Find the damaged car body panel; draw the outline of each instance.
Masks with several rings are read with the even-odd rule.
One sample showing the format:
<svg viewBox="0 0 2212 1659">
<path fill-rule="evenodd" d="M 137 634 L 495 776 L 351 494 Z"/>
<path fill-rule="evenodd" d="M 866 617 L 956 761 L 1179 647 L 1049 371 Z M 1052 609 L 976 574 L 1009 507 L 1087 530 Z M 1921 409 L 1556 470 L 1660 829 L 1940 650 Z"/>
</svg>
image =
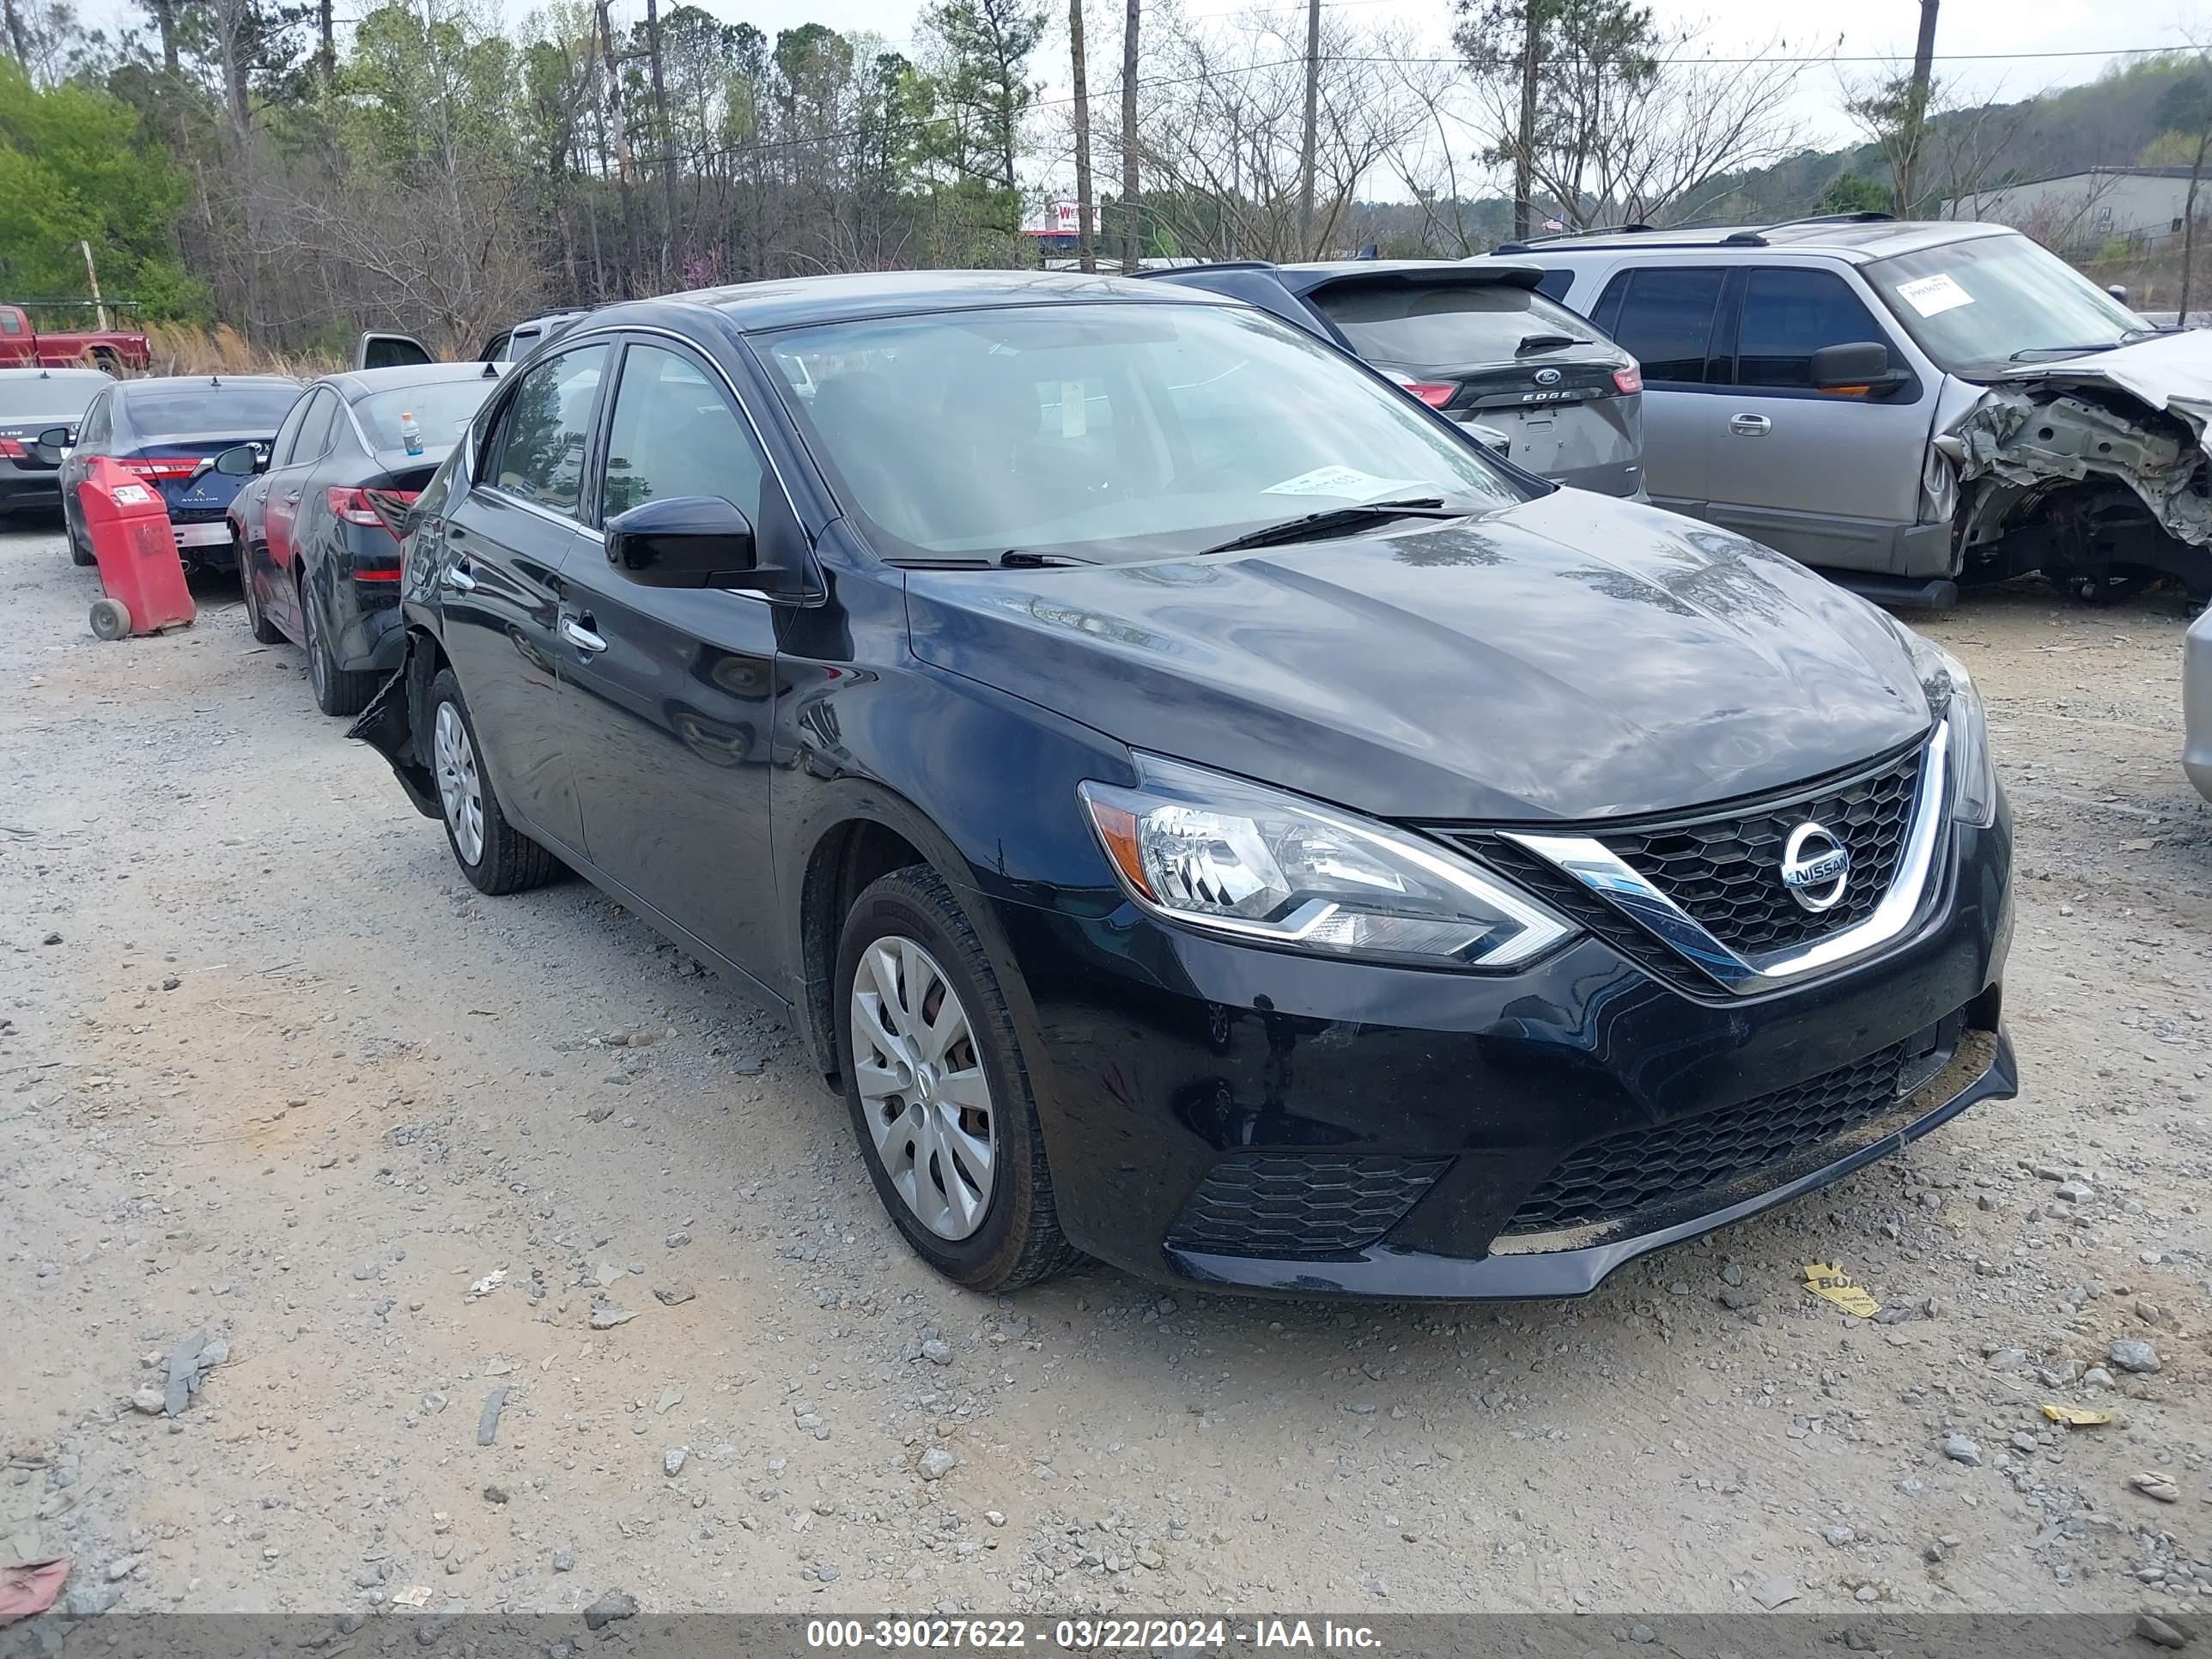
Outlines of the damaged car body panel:
<svg viewBox="0 0 2212 1659">
<path fill-rule="evenodd" d="M 2199 593 L 2212 584 L 2212 503 L 2207 487 L 2208 440 L 2212 440 L 2212 336 L 2166 335 L 2091 357 L 2023 366 L 1996 381 L 1947 423 L 1935 447 L 1955 467 L 1966 506 L 1958 544 L 1967 564 L 1994 561 L 2005 574 L 2039 568 L 2057 583 L 2098 598 L 2118 573 L 2170 574 Z"/>
</svg>

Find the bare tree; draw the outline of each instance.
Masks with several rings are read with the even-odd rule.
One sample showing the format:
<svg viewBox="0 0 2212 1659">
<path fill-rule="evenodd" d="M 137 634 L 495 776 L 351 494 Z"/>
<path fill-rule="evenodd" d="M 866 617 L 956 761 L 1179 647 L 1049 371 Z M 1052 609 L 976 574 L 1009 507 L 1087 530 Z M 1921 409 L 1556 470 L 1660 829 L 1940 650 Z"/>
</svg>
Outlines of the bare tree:
<svg viewBox="0 0 2212 1659">
<path fill-rule="evenodd" d="M 1645 13 L 1613 4 L 1570 8 L 1540 69 L 1540 113 L 1527 159 L 1534 191 L 1549 198 L 1566 223 L 1583 227 L 1602 222 L 1658 222 L 1697 217 L 1723 176 L 1780 161 L 1803 147 L 1802 133 L 1788 110 L 1800 70 L 1778 42 L 1747 63 L 1723 63 L 1699 54 L 1697 31 L 1662 27 Z M 1484 159 L 1517 164 L 1522 84 L 1518 63 L 1476 61 L 1468 93 L 1471 122 L 1487 142 Z"/>
<path fill-rule="evenodd" d="M 1140 9 L 1143 0 L 1126 0 L 1121 112 L 1121 145 L 1122 155 L 1121 244 L 1123 270 L 1133 273 L 1139 268 L 1140 225 L 1139 152 L 1138 130 L 1138 79 L 1139 58 Z"/>
<path fill-rule="evenodd" d="M 1079 269 L 1085 272 L 1096 271 L 1096 260 L 1092 235 L 1093 191 L 1085 36 L 1082 0 L 1070 0 L 1070 42 L 1073 88 L 1073 116 L 1078 215 L 1078 254 Z"/>
<path fill-rule="evenodd" d="M 1924 213 L 1936 216 L 1938 199 L 1959 200 L 1976 194 L 2006 167 L 2023 129 L 2027 106 L 1990 101 L 1970 106 L 1959 99 L 1953 82 L 1934 80 L 1923 96 L 1917 93 L 1909 76 L 1842 81 L 1844 109 L 1881 152 L 1892 177 L 1892 210 L 1902 219 Z"/>
<path fill-rule="evenodd" d="M 1297 258 L 1321 252 L 1339 238 L 1362 182 L 1387 167 L 1397 149 L 1422 127 L 1446 89 L 1449 66 L 1430 64 L 1425 82 L 1404 61 L 1422 56 L 1395 32 L 1328 19 L 1316 58 L 1314 197 L 1310 213 L 1304 204 L 1305 62 L 1301 25 L 1286 25 L 1279 15 L 1255 10 L 1217 27 L 1170 18 L 1156 46 L 1156 76 L 1150 106 L 1137 141 L 1152 186 L 1152 210 L 1183 252 L 1211 258 Z"/>
</svg>

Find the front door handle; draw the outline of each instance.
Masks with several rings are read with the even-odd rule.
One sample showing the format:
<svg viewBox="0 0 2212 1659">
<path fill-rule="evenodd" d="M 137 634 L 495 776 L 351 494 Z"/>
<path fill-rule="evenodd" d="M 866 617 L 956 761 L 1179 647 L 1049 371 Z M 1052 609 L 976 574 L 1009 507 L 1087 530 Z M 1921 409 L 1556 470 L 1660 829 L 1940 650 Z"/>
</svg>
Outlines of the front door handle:
<svg viewBox="0 0 2212 1659">
<path fill-rule="evenodd" d="M 607 641 L 587 626 L 591 619 L 588 616 L 581 618 L 564 614 L 559 618 L 558 629 L 563 640 L 574 647 L 589 654 L 596 654 L 607 649 Z"/>
<path fill-rule="evenodd" d="M 1752 413 L 1741 413 L 1732 416 L 1729 423 L 1730 431 L 1737 435 L 1753 436 L 1764 435 L 1771 431 L 1772 423 L 1769 417 Z"/>
<path fill-rule="evenodd" d="M 468 568 L 466 562 L 447 567 L 441 577 L 441 585 L 454 592 L 465 593 L 474 592 L 479 584 Z"/>
</svg>

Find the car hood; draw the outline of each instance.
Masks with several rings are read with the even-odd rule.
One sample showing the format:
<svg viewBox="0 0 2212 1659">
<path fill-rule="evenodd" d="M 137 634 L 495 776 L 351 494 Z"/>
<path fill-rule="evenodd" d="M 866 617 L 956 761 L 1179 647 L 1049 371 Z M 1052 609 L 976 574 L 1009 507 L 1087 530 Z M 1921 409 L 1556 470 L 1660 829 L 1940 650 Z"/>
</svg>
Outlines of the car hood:
<svg viewBox="0 0 2212 1659">
<path fill-rule="evenodd" d="M 1088 723 L 1133 747 L 1211 765 L 1386 817 L 1542 822 L 1644 814 L 1778 789 L 1908 743 L 1930 725 L 1929 705 L 1898 632 L 1875 609 L 1766 548 L 1675 515 L 1568 489 L 1490 515 L 1309 544 L 1142 564 L 969 573 L 908 572 L 912 647 L 921 659 Z"/>
</svg>

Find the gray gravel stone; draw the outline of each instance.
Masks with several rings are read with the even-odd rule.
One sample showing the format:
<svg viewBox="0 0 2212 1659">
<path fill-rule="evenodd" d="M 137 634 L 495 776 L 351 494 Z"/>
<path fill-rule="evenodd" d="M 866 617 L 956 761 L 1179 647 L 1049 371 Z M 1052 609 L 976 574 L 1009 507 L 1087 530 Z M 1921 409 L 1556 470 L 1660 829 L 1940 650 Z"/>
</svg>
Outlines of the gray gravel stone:
<svg viewBox="0 0 2212 1659">
<path fill-rule="evenodd" d="M 921 1356 L 938 1365 L 951 1365 L 953 1357 L 953 1351 L 949 1344 L 939 1339 L 932 1339 L 921 1344 Z"/>
<path fill-rule="evenodd" d="M 664 1455 L 664 1473 L 671 1478 L 679 1474 L 684 1468 L 688 1455 L 686 1449 L 678 1447 L 668 1449 Z"/>
<path fill-rule="evenodd" d="M 2136 1338 L 2122 1338 L 2113 1340 L 2108 1351 L 2108 1362 L 2120 1370 L 2133 1373 L 2154 1373 L 2161 1369 L 2161 1361 L 2154 1346 L 2148 1341 Z"/>
<path fill-rule="evenodd" d="M 1977 1442 L 1965 1435 L 1954 1433 L 1947 1437 L 1942 1443 L 1942 1450 L 1945 1458 L 1972 1467 L 1978 1467 L 1981 1462 L 1981 1449 Z"/>
<path fill-rule="evenodd" d="M 639 1605 L 635 1597 L 622 1592 L 611 1592 L 597 1600 L 585 1609 L 584 1619 L 587 1629 L 597 1632 L 611 1623 L 634 1617 L 639 1610 Z"/>
<path fill-rule="evenodd" d="M 930 1482 L 940 1480 L 956 1467 L 957 1461 L 952 1453 L 942 1447 L 932 1446 L 921 1454 L 916 1467 L 922 1479 Z"/>
</svg>

